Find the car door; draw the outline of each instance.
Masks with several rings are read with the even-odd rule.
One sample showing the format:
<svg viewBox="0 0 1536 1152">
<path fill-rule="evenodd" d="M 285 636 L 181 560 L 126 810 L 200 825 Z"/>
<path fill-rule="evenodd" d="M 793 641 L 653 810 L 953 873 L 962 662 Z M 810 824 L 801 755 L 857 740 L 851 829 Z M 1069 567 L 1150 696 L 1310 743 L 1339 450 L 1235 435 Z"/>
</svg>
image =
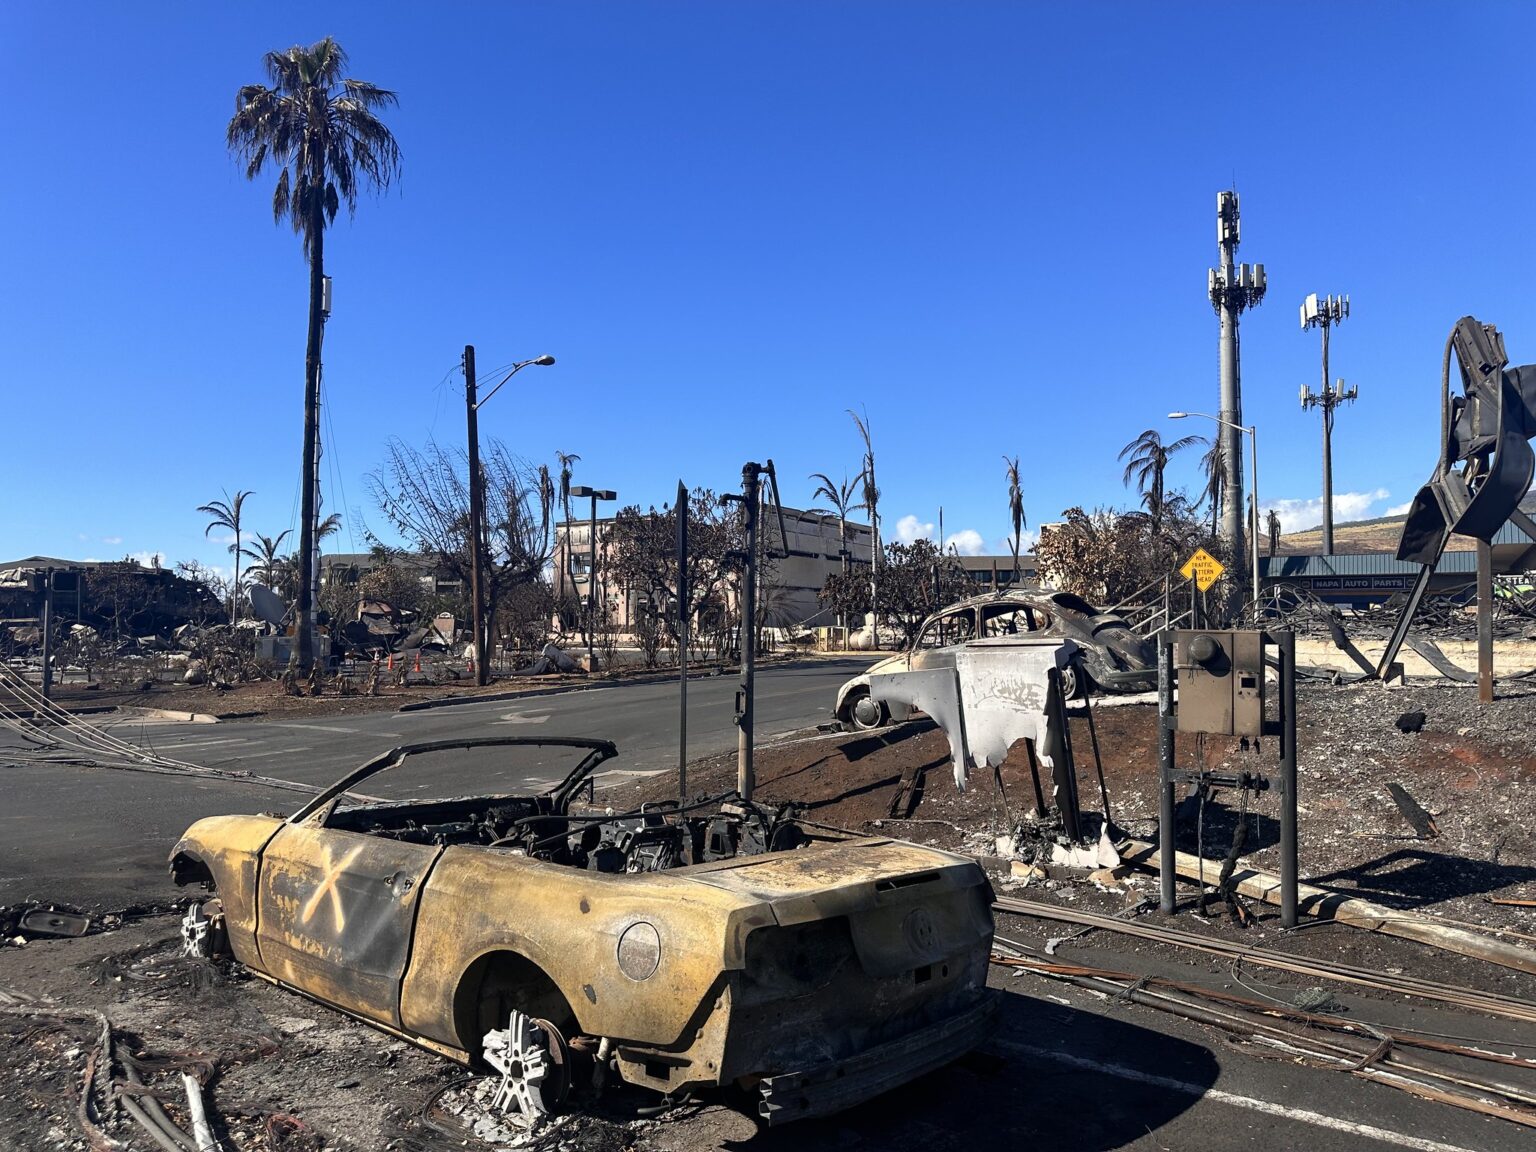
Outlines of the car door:
<svg viewBox="0 0 1536 1152">
<path fill-rule="evenodd" d="M 270 975 L 366 1018 L 397 1027 L 399 992 L 423 885 L 443 848 L 323 826 L 323 814 L 302 823 L 285 823 L 262 852 L 259 882 L 257 944 L 263 966 Z"/>
<path fill-rule="evenodd" d="M 954 665 L 953 646 L 976 638 L 975 612 L 971 607 L 936 615 L 926 624 L 913 647 L 910 657 L 910 666 L 913 671 Z"/>
</svg>

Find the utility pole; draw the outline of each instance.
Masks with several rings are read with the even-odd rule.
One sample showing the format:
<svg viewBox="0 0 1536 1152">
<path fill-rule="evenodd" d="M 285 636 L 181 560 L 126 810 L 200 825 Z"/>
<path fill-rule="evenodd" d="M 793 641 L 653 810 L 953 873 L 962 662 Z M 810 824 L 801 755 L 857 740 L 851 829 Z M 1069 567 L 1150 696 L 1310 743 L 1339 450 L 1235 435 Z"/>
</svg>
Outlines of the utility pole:
<svg viewBox="0 0 1536 1152">
<path fill-rule="evenodd" d="M 1321 394 L 1313 394 L 1306 384 L 1301 387 L 1300 400 L 1304 411 L 1313 407 L 1321 409 L 1323 436 L 1322 472 L 1323 478 L 1322 507 L 1322 550 L 1324 555 L 1333 555 L 1333 530 L 1331 436 L 1335 407 L 1356 399 L 1359 389 L 1351 387 L 1346 393 L 1342 378 L 1330 388 L 1329 349 L 1331 327 L 1350 315 L 1349 297 L 1328 296 L 1320 300 L 1316 293 L 1308 295 L 1300 307 L 1300 320 L 1303 331 L 1312 327 L 1320 328 L 1322 333 Z"/>
<path fill-rule="evenodd" d="M 54 568 L 48 567 L 44 574 L 44 591 L 42 613 L 42 648 L 41 693 L 44 699 L 51 699 L 52 677 L 52 599 L 54 580 Z"/>
<path fill-rule="evenodd" d="M 466 400 L 470 512 L 469 541 L 475 683 L 481 687 L 489 683 L 488 640 L 482 588 L 484 583 L 483 561 L 485 551 L 484 508 L 484 478 L 480 465 L 478 429 L 478 408 L 493 397 L 514 375 L 529 365 L 547 366 L 555 364 L 555 358 L 548 354 L 518 362 L 483 396 L 478 395 L 474 347 L 466 344 L 462 363 L 466 380 Z"/>
<path fill-rule="evenodd" d="M 1235 570 L 1245 562 L 1243 481 L 1239 431 L 1242 426 L 1242 412 L 1239 357 L 1239 319 L 1243 311 L 1262 301 L 1266 287 L 1264 265 L 1235 264 L 1235 255 L 1240 243 L 1239 197 L 1235 191 L 1218 192 L 1218 240 L 1220 267 L 1208 270 L 1208 295 L 1220 321 L 1219 353 L 1220 375 L 1220 413 L 1223 478 L 1222 537 Z M 1233 580 L 1234 589 L 1242 582 Z"/>
<path fill-rule="evenodd" d="M 597 504 L 598 500 L 613 501 L 618 497 L 615 491 L 597 489 L 590 486 L 583 485 L 570 488 L 570 495 L 579 498 L 585 496 L 591 499 L 589 522 L 589 561 L 585 610 L 586 625 L 585 629 L 589 674 L 596 671 L 593 643 L 593 632 L 596 621 L 597 546 L 596 542 Z M 567 524 L 567 555 L 569 552 L 570 526 Z"/>
<path fill-rule="evenodd" d="M 484 624 L 482 587 L 483 489 L 479 455 L 477 382 L 474 346 L 465 345 L 463 360 L 466 384 L 465 388 L 469 479 L 469 529 L 471 610 L 473 637 L 475 683 L 480 686 L 488 684 L 487 649 Z"/>
<path fill-rule="evenodd" d="M 690 578 L 688 558 L 689 498 L 687 488 L 680 478 L 678 485 L 675 508 L 677 520 L 676 547 L 678 578 L 677 624 L 679 668 L 679 737 L 678 760 L 678 792 L 680 804 L 687 804 L 687 705 L 688 649 L 690 633 Z"/>
<path fill-rule="evenodd" d="M 753 742 L 756 636 L 755 632 L 758 510 L 762 465 L 748 461 L 742 468 L 742 493 L 740 499 L 743 504 L 746 564 L 742 582 L 741 665 L 741 679 L 737 699 L 738 748 L 738 774 L 737 791 L 745 799 L 751 798 L 755 785 Z"/>
<path fill-rule="evenodd" d="M 741 636 L 741 681 L 736 700 L 736 722 L 738 726 L 738 773 L 737 792 L 749 801 L 756 785 L 753 759 L 757 581 L 759 574 L 759 558 L 757 546 L 758 525 L 764 473 L 772 485 L 775 510 L 778 518 L 782 557 L 788 557 L 788 536 L 772 458 L 764 464 L 748 462 L 742 466 L 742 491 L 740 495 L 727 494 L 722 501 L 743 504 L 745 548 L 741 556 L 745 564 L 741 587 L 742 613 Z"/>
</svg>

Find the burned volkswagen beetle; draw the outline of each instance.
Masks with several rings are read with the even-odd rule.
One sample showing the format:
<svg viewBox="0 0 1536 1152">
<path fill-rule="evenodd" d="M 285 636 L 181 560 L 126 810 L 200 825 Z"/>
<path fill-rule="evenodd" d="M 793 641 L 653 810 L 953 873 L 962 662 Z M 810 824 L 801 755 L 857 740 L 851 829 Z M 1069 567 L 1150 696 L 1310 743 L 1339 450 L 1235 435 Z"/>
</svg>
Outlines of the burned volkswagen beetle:
<svg viewBox="0 0 1536 1152">
<path fill-rule="evenodd" d="M 1024 594 L 1007 591 L 969 598 L 947 606 L 924 621 L 909 649 L 880 661 L 839 688 L 832 715 L 848 727 L 869 730 L 906 717 L 905 713 L 892 717 L 890 705 L 871 696 L 870 675 L 954 666 L 954 648 L 975 640 L 1030 637 L 1070 639 L 1079 647 L 1075 660 L 1062 670 L 1063 692 L 1069 698 L 1085 696 L 1091 692 L 1134 693 L 1156 690 L 1156 649 L 1152 641 L 1134 632 L 1124 618 L 1096 607 L 1076 595 L 1064 592 Z"/>
<path fill-rule="evenodd" d="M 557 1110 L 595 1066 L 668 1095 L 707 1084 L 753 1091 L 769 1124 L 835 1111 L 905 1082 L 966 1052 L 986 1034 L 993 1006 L 985 984 L 992 931 L 990 888 L 978 865 L 962 857 L 886 839 L 819 840 L 787 814 L 739 801 L 652 805 L 624 814 L 575 812 L 571 803 L 616 748 L 601 740 L 508 738 L 438 742 L 397 748 L 362 765 L 290 816 L 222 816 L 195 822 L 172 851 L 171 872 L 178 884 L 203 884 L 214 896 L 190 908 L 183 927 L 190 952 L 231 955 L 257 974 L 468 1065 L 483 1061 L 501 1071 L 497 1102 L 530 1115 Z M 540 793 L 420 800 L 418 782 L 397 789 L 402 799 L 373 797 L 381 782 L 448 750 L 489 763 L 517 753 L 577 760 L 558 784 Z"/>
</svg>

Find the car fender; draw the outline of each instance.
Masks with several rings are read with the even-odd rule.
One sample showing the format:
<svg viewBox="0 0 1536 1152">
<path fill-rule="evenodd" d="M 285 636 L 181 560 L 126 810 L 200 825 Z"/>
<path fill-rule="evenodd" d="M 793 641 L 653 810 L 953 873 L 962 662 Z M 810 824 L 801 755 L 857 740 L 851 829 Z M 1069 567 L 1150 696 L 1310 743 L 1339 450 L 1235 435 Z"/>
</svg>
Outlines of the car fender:
<svg viewBox="0 0 1536 1152">
<path fill-rule="evenodd" d="M 458 1036 L 453 1003 L 461 981 L 477 960 L 494 951 L 512 951 L 539 967 L 561 992 L 583 1032 L 658 1047 L 677 1046 L 715 991 L 722 973 L 744 967 L 746 935 L 755 928 L 776 923 L 771 907 L 759 900 L 702 886 L 663 873 L 615 874 L 577 870 L 497 850 L 462 846 L 446 849 L 422 894 L 410 960 L 401 989 L 400 1018 L 405 1029 L 473 1052 L 480 1038 Z M 648 924 L 660 946 L 655 970 L 637 979 L 619 965 L 619 945 L 632 929 L 649 936 Z"/>
<path fill-rule="evenodd" d="M 283 822 L 274 816 L 234 816 L 207 817 L 193 824 L 169 853 L 172 878 L 181 886 L 201 878 L 200 869 L 187 867 L 190 861 L 205 870 L 223 906 L 228 941 L 236 960 L 251 967 L 261 969 L 255 941 L 257 924 L 256 899 L 260 854 Z"/>
</svg>

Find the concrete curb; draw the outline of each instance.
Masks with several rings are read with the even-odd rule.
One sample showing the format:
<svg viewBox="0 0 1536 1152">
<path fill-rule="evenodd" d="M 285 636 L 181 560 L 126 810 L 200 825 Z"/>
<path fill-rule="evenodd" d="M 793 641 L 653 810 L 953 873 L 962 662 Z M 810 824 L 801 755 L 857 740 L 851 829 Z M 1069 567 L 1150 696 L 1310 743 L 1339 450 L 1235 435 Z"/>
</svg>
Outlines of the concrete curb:
<svg viewBox="0 0 1536 1152">
<path fill-rule="evenodd" d="M 118 710 L 130 715 L 148 719 L 187 723 L 208 724 L 221 723 L 219 717 L 209 714 L 154 708 L 141 708 L 134 706 L 121 706 Z"/>
</svg>

